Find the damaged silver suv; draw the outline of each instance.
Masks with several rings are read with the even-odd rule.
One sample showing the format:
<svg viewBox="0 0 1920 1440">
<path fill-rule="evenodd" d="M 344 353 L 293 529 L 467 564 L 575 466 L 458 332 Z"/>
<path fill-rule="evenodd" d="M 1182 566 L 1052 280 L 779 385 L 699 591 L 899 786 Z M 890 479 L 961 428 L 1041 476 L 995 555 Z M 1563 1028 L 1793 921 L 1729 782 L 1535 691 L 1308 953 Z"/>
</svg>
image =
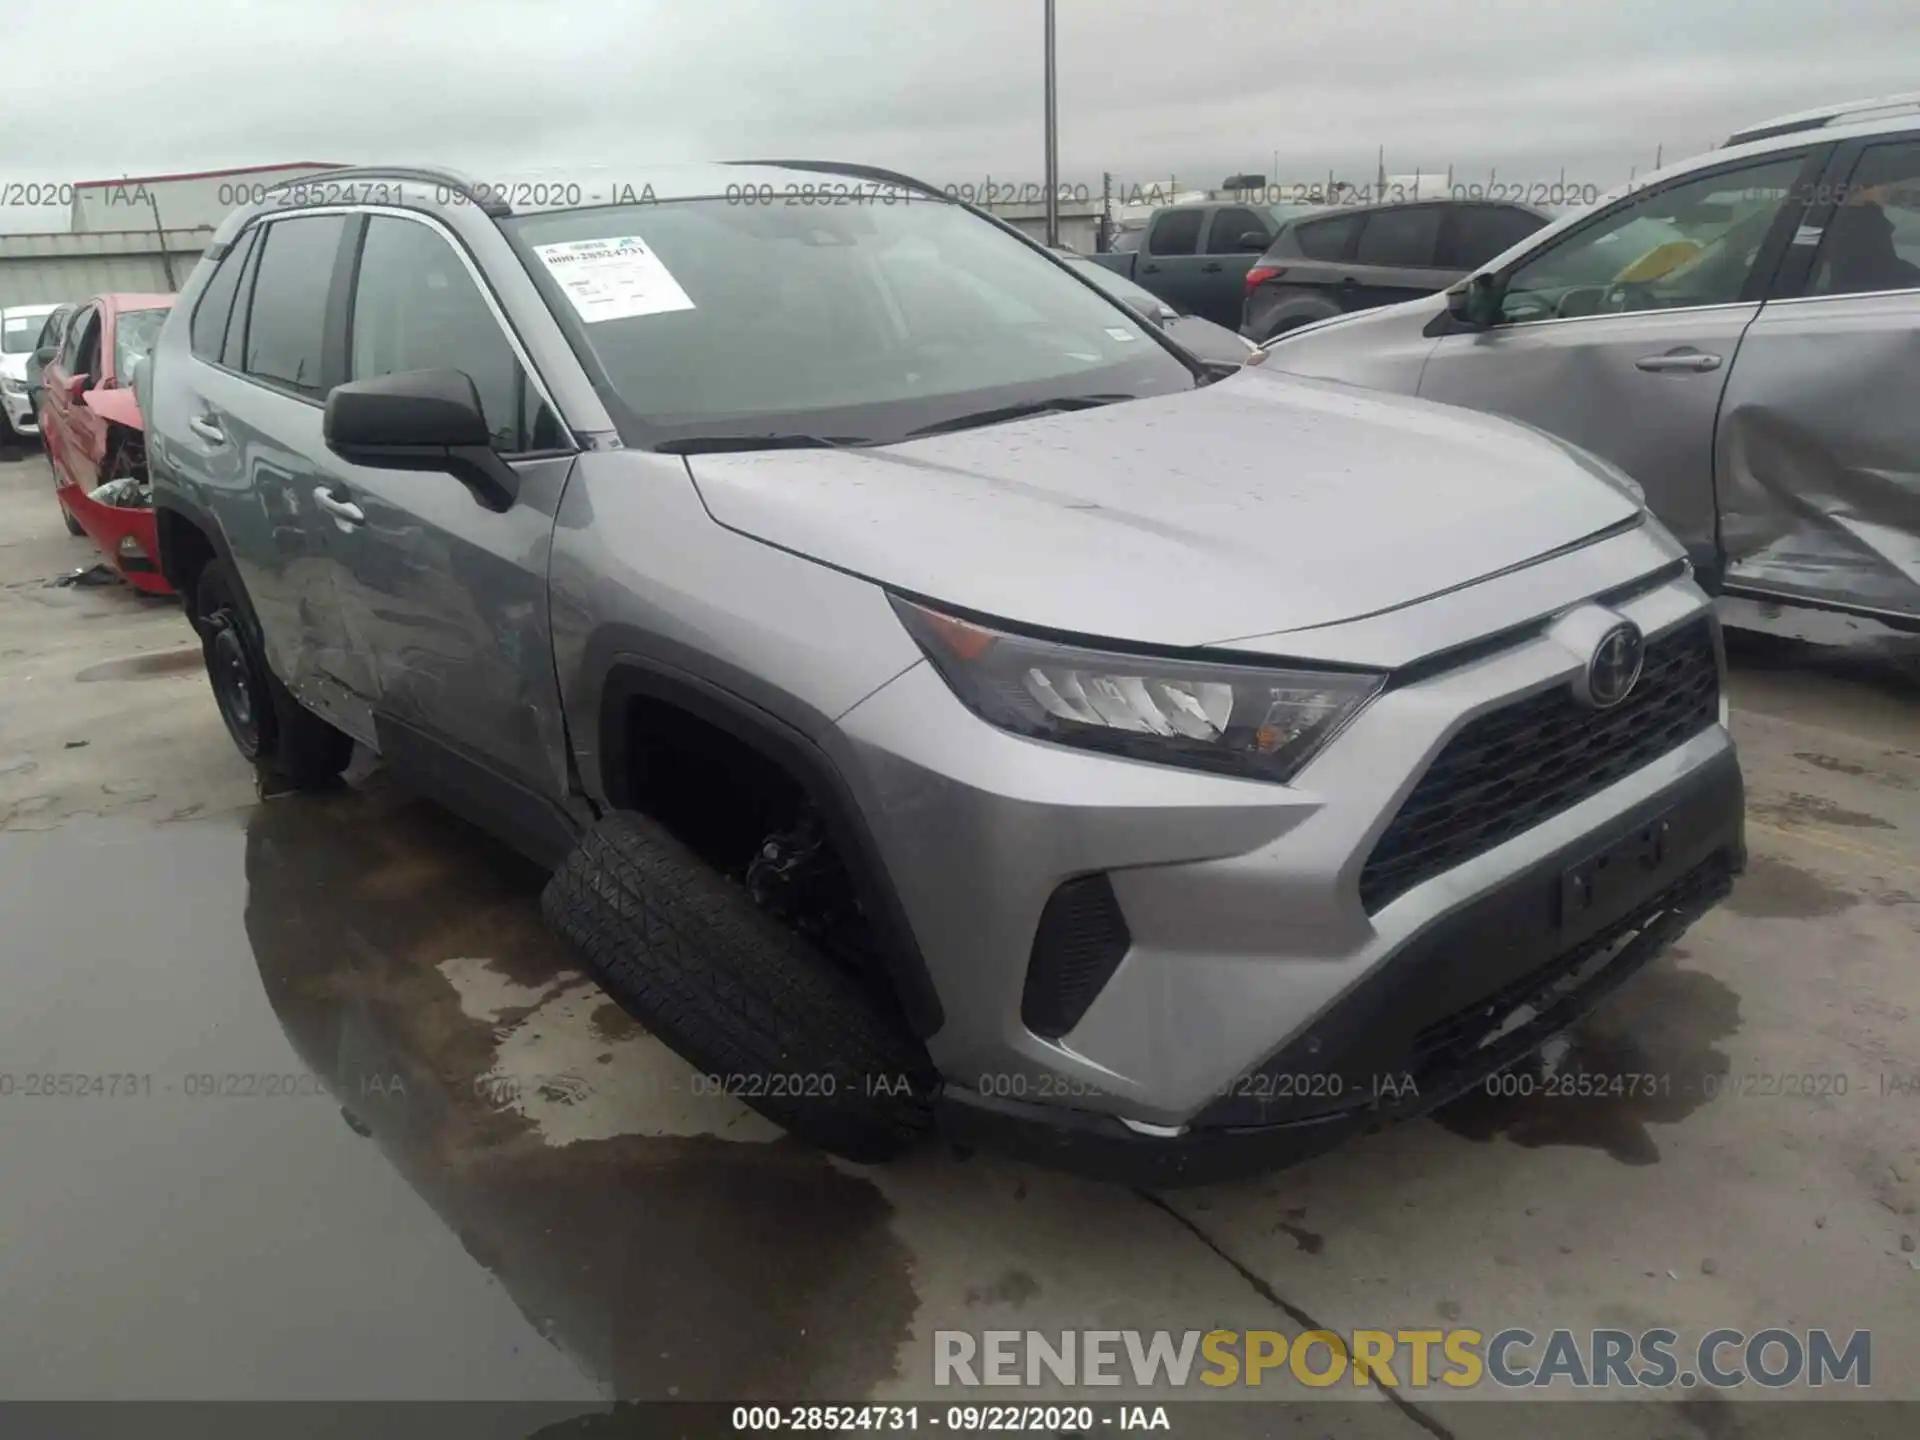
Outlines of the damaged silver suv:
<svg viewBox="0 0 1920 1440">
<path fill-rule="evenodd" d="M 1156 1185 L 1272 1166 L 1442 1101 L 1536 1050 L 1711 906 L 1743 863 L 1742 780 L 1725 721 L 1719 632 L 1681 550 L 1611 467 L 1540 433 L 1464 411 L 1200 360 L 1006 225 L 891 172 L 791 161 L 478 186 L 451 173 L 364 169 L 305 180 L 229 217 L 183 293 L 152 359 L 148 420 L 161 561 L 203 641 L 214 698 L 241 751 L 300 787 L 328 784 L 360 741 L 408 781 L 554 867 L 545 909 L 610 995 L 689 1060 L 794 1133 L 859 1160 L 888 1156 L 929 1130 Z"/>
</svg>

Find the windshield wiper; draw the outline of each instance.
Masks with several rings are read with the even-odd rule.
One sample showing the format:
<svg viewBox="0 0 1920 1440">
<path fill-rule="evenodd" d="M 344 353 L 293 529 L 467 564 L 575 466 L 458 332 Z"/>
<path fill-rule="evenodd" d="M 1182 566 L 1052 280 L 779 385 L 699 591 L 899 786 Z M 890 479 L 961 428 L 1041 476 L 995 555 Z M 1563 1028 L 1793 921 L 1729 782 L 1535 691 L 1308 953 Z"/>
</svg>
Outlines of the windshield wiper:
<svg viewBox="0 0 1920 1440">
<path fill-rule="evenodd" d="M 832 437 L 803 434 L 690 437 L 663 441 L 654 447 L 657 452 L 683 455 L 696 454 L 744 452 L 767 450 L 811 448 L 843 449 L 864 448 L 881 442 L 859 437 Z"/>
<path fill-rule="evenodd" d="M 906 439 L 921 438 L 1052 413 L 1084 410 L 1135 399 L 1131 394 L 1095 394 L 1091 395 L 1065 396 L 995 408 L 948 418 L 907 432 Z"/>
</svg>

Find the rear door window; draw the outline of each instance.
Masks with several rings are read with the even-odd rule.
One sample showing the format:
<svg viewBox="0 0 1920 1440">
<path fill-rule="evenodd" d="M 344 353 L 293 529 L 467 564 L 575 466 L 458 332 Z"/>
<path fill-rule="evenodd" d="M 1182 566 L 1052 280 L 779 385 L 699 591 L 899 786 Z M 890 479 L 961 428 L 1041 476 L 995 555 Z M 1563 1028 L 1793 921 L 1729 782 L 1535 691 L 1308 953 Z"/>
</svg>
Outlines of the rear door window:
<svg viewBox="0 0 1920 1440">
<path fill-rule="evenodd" d="M 1197 254 L 1205 212 L 1197 209 L 1171 211 L 1163 214 L 1152 225 L 1148 236 L 1147 253 L 1157 256 L 1172 256 Z"/>
<path fill-rule="evenodd" d="M 1817 295 L 1857 294 L 1920 288 L 1920 138 L 1866 147 L 1825 226 L 1807 293 Z"/>
<path fill-rule="evenodd" d="M 343 215 L 314 215 L 280 220 L 264 227 L 241 366 L 247 374 L 317 399 L 327 387 L 323 357 L 327 301 L 347 220 Z"/>
<path fill-rule="evenodd" d="M 1431 268 L 1435 266 L 1444 207 L 1436 205 L 1391 208 L 1367 213 L 1354 258 L 1358 264 L 1394 268 Z"/>
<path fill-rule="evenodd" d="M 1296 226 L 1291 231 L 1298 253 L 1306 259 L 1325 261 L 1342 261 L 1350 258 L 1364 219 L 1358 213 L 1305 222 Z"/>
<path fill-rule="evenodd" d="M 203 291 L 194 311 L 190 332 L 191 349 L 196 356 L 214 363 L 221 363 L 227 332 L 241 276 L 253 249 L 259 230 L 256 226 L 246 231 L 218 264 L 214 274 Z"/>
</svg>

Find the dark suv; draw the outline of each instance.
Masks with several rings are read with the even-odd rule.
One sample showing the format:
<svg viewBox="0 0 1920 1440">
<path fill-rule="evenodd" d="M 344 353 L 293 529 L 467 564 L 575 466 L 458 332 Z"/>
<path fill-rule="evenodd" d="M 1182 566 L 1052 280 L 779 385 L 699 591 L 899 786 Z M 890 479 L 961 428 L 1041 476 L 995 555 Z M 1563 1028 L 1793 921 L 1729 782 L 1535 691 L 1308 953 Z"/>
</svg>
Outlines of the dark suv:
<svg viewBox="0 0 1920 1440">
<path fill-rule="evenodd" d="M 1296 218 L 1284 224 L 1270 246 L 1246 275 L 1241 334 L 1260 343 L 1312 321 L 1424 296 L 1445 288 L 1549 223 L 1551 216 L 1544 210 L 1516 203 L 1472 200 L 1437 200 L 1356 207 Z"/>
</svg>

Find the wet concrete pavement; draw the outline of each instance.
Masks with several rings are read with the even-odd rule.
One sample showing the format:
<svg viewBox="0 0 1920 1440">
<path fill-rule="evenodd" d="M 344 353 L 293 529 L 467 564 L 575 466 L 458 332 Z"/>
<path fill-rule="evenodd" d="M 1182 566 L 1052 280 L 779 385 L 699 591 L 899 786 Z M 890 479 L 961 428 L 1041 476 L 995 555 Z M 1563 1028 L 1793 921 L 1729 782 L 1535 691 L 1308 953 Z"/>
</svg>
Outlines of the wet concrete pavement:
<svg viewBox="0 0 1920 1440">
<path fill-rule="evenodd" d="M 1873 1329 L 1875 1393 L 1920 1399 L 1920 1281 L 1901 1237 L 1920 1234 L 1920 978 L 1920 688 L 1894 664 L 1837 662 L 1776 641 L 1736 643 L 1735 721 L 1749 778 L 1754 865 L 1733 898 L 1570 1037 L 1560 1071 L 1650 1078 L 1629 1094 L 1474 1098 L 1263 1181 L 1153 1197 L 933 1146 L 874 1170 L 828 1161 L 721 1096 L 600 996 L 539 925 L 536 871 L 365 765 L 341 795 L 261 799 L 221 728 L 178 609 L 120 589 L 47 588 L 43 581 L 94 557 L 61 529 L 41 461 L 0 464 L 0 938 L 0 1293 L 0 1396 L 144 1398 L 847 1399 L 930 1397 L 933 1330 L 1473 1325 Z M 1538 1433 L 1516 1407 L 1341 1390 L 1341 1418 L 1307 1434 L 1494 1436 Z M 1768 1418 L 1730 1401 L 1662 1408 L 1662 1433 L 1768 1435 Z M 1612 1405 L 1583 1408 L 1576 1433 L 1654 1433 Z M 1266 1433 L 1263 1421 L 1234 1410 L 1205 1433 Z"/>
</svg>

